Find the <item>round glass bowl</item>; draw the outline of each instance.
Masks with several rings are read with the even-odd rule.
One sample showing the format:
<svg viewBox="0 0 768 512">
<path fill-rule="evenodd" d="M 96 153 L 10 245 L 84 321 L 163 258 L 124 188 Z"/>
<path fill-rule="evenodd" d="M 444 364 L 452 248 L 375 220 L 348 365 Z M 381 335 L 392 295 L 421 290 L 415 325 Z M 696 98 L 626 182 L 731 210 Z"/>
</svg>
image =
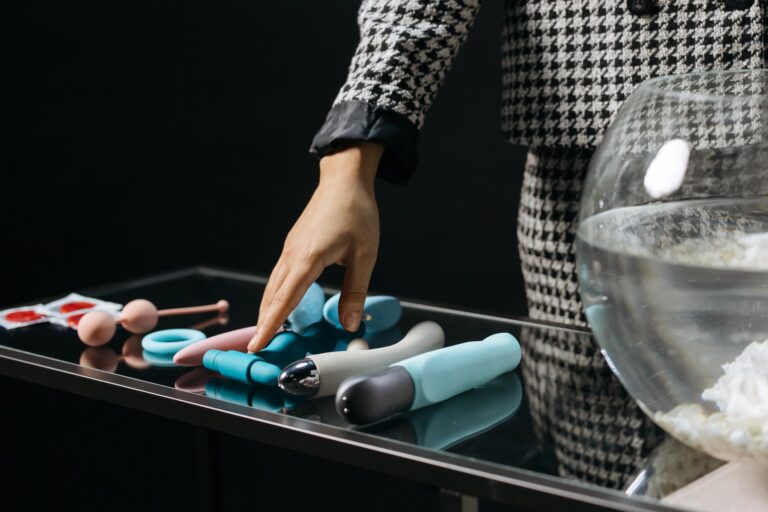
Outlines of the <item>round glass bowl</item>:
<svg viewBox="0 0 768 512">
<path fill-rule="evenodd" d="M 583 193 L 577 237 L 577 264 L 584 311 L 610 366 L 640 405 L 661 427 L 686 444 L 725 460 L 751 458 L 768 464 L 768 107 L 768 70 L 753 70 L 694 74 L 654 79 L 641 84 L 618 113 L 591 162 Z"/>
</svg>

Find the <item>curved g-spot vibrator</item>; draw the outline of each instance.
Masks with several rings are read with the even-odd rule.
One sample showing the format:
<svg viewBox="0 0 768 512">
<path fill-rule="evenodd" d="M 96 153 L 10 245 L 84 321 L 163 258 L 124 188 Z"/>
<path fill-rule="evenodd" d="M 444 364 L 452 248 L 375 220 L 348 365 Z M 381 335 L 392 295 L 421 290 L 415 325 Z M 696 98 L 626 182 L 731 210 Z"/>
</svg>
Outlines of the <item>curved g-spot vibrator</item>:
<svg viewBox="0 0 768 512">
<path fill-rule="evenodd" d="M 369 333 L 366 332 L 365 338 L 369 345 L 369 347 L 373 349 L 391 345 L 397 342 L 403 338 L 403 332 L 396 326 L 395 326 L 385 330 Z"/>
<path fill-rule="evenodd" d="M 323 319 L 322 312 L 323 305 L 325 301 L 325 295 L 323 289 L 317 283 L 313 283 L 304 295 L 296 308 L 289 314 L 288 319 L 292 330 L 302 331 L 305 328 L 322 320 Z"/>
<path fill-rule="evenodd" d="M 206 335 L 201 331 L 193 329 L 169 329 L 152 332 L 146 335 L 142 340 L 141 345 L 144 350 L 155 354 L 174 355 L 180 350 L 192 344 L 200 341 L 206 339 Z"/>
<path fill-rule="evenodd" d="M 180 366 L 199 366 L 203 364 L 203 358 L 205 353 L 209 350 L 215 349 L 220 351 L 233 350 L 238 350 L 245 351 L 249 342 L 255 333 L 256 326 L 251 326 L 216 335 L 182 349 L 174 357 L 174 363 Z"/>
<path fill-rule="evenodd" d="M 286 331 L 276 334 L 268 346 L 254 354 L 250 354 L 232 350 L 227 351 L 213 350 L 208 350 L 203 357 L 203 365 L 207 368 L 238 382 L 247 383 L 256 383 L 268 385 L 275 385 L 282 368 L 291 362 L 306 356 L 308 350 L 322 351 L 332 350 L 339 340 L 345 338 L 350 339 L 359 338 L 364 333 L 364 325 L 358 332 L 350 333 L 336 329 L 326 323 L 317 323 L 309 327 L 303 335 L 292 331 Z"/>
<path fill-rule="evenodd" d="M 394 326 L 400 320 L 402 313 L 402 308 L 399 301 L 395 297 L 389 296 L 370 296 L 365 299 L 363 316 L 362 320 L 366 323 L 366 329 L 368 333 L 382 331 Z M 338 304 L 341 294 L 340 293 L 331 297 L 325 304 L 322 311 L 324 319 L 341 330 L 343 327 L 339 318 Z"/>
<path fill-rule="evenodd" d="M 405 414 L 397 416 L 387 421 L 362 428 L 362 431 L 411 443 L 437 450 L 444 450 L 501 424 L 516 413 L 522 401 L 522 385 L 516 373 L 509 372 L 494 379 L 487 384 L 458 395 L 446 401 Z"/>
<path fill-rule="evenodd" d="M 387 369 L 366 375 L 351 377 L 340 384 L 336 399 L 337 410 L 349 421 L 357 424 L 374 422 L 396 413 L 417 409 L 442 401 L 486 383 L 502 374 L 512 371 L 520 363 L 521 351 L 518 341 L 510 333 L 498 333 L 479 341 L 466 342 L 415 356 L 393 364 Z"/>
<path fill-rule="evenodd" d="M 306 329 L 301 334 L 306 340 L 308 353 L 319 353 L 366 349 L 369 348 L 366 340 L 362 338 L 366 333 L 367 326 L 361 323 L 357 331 L 352 333 L 335 327 L 324 321 L 320 321 Z"/>
<path fill-rule="evenodd" d="M 144 299 L 138 299 L 127 303 L 117 318 L 111 314 L 103 311 L 92 311 L 84 315 L 79 321 L 77 330 L 79 338 L 88 346 L 100 346 L 105 344 L 114 336 L 117 322 L 128 331 L 135 334 L 142 334 L 153 330 L 161 317 L 216 312 L 220 314 L 226 312 L 229 308 L 229 303 L 225 300 L 221 300 L 214 304 L 202 306 L 168 309 L 158 311 L 154 304 Z"/>
<path fill-rule="evenodd" d="M 311 355 L 287 366 L 279 376 L 278 384 L 284 391 L 297 396 L 325 396 L 334 394 L 342 381 L 350 376 L 382 369 L 391 364 L 406 358 L 442 347 L 445 341 L 443 329 L 436 322 L 426 321 L 418 324 L 411 329 L 402 340 L 391 346 L 368 350 L 337 352 Z"/>
</svg>

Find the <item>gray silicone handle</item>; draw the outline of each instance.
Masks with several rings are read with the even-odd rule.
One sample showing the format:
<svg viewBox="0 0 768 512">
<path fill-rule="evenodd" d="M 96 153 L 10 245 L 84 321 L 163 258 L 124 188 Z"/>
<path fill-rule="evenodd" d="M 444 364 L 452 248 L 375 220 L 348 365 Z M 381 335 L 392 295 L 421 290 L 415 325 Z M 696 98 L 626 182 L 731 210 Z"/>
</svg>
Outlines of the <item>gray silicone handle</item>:
<svg viewBox="0 0 768 512">
<path fill-rule="evenodd" d="M 315 364 L 319 378 L 319 390 L 315 396 L 321 397 L 335 394 L 340 383 L 349 376 L 363 374 L 385 368 L 394 363 L 413 356 L 443 347 L 445 342 L 444 330 L 436 322 L 426 321 L 418 324 L 411 329 L 402 340 L 393 345 L 376 349 L 348 352 L 332 352 L 308 356 Z"/>
</svg>

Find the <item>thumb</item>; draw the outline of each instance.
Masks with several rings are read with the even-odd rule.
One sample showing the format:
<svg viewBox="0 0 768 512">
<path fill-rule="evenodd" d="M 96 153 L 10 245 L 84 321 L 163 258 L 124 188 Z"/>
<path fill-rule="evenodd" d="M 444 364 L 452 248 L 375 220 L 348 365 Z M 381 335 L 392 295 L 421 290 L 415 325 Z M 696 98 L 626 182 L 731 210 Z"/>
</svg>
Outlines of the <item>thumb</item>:
<svg viewBox="0 0 768 512">
<path fill-rule="evenodd" d="M 339 303 L 339 317 L 344 328 L 350 332 L 354 332 L 359 328 L 363 313 L 365 301 L 371 276 L 375 262 L 375 257 L 373 258 L 359 256 L 350 261 L 347 266 L 345 273 L 344 282 Z"/>
</svg>

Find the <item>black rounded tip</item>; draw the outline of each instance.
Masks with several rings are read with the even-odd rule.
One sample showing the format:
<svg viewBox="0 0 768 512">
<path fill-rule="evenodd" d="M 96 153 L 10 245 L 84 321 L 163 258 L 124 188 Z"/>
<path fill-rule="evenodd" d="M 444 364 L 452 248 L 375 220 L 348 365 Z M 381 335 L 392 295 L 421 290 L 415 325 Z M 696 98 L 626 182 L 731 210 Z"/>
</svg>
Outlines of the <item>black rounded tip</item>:
<svg viewBox="0 0 768 512">
<path fill-rule="evenodd" d="M 350 423 L 362 424 L 376 422 L 393 414 L 409 410 L 414 401 L 415 389 L 413 381 L 407 370 L 401 366 L 393 366 L 388 368 L 368 375 L 349 377 L 340 384 L 336 396 L 336 406 L 339 413 Z"/>
<path fill-rule="evenodd" d="M 283 369 L 278 378 L 278 386 L 285 392 L 295 396 L 302 396 L 306 397 L 316 395 L 320 387 L 320 383 L 317 368 L 312 360 L 308 358 L 290 364 Z"/>
</svg>

